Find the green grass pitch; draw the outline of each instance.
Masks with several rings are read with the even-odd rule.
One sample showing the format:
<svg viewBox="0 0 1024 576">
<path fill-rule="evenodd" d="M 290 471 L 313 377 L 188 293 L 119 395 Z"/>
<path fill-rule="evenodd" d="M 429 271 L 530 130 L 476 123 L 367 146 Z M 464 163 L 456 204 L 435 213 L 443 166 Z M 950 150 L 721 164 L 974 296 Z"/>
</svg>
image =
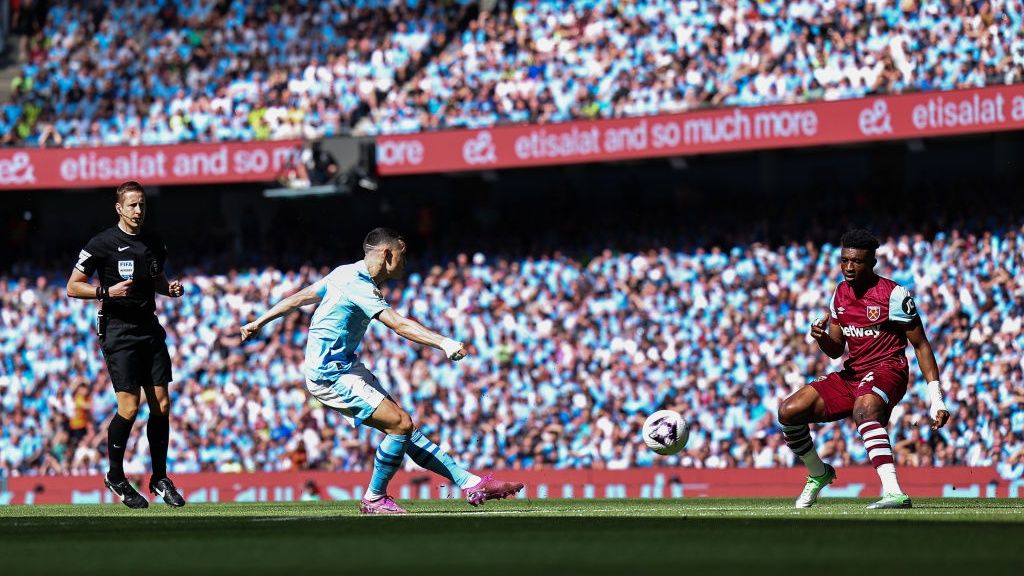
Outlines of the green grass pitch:
<svg viewBox="0 0 1024 576">
<path fill-rule="evenodd" d="M 870 500 L 825 499 L 811 510 L 793 510 L 789 499 L 572 500 L 515 500 L 495 502 L 474 510 L 462 501 L 405 501 L 411 514 L 404 517 L 359 517 L 356 502 L 199 504 L 173 510 L 155 502 L 148 510 L 134 511 L 118 506 L 64 506 L 0 507 L 0 571 L 4 574 L 135 574 L 148 575 L 243 574 L 345 574 L 460 575 L 614 574 L 641 576 L 639 569 L 671 570 L 671 574 L 755 574 L 818 575 L 879 573 L 894 576 L 1024 574 L 1024 500 L 976 499 L 918 499 L 913 510 L 871 511 L 863 509 Z"/>
</svg>

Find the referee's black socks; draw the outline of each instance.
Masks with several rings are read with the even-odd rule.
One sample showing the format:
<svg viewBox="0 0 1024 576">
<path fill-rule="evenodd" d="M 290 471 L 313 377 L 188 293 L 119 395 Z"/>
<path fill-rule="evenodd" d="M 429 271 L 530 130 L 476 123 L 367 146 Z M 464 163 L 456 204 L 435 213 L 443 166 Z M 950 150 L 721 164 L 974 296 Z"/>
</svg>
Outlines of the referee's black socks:
<svg viewBox="0 0 1024 576">
<path fill-rule="evenodd" d="M 109 470 L 108 477 L 110 481 L 116 483 L 124 480 L 123 460 L 127 444 L 134 421 L 134 418 L 130 420 L 123 417 L 116 412 L 110 423 L 108 429 L 108 438 L 107 443 L 109 459 Z"/>
<path fill-rule="evenodd" d="M 153 480 L 159 480 L 166 477 L 166 462 L 169 438 L 169 416 L 160 414 L 156 412 L 150 412 L 147 428 L 147 437 L 149 441 L 151 453 L 152 477 Z"/>
</svg>

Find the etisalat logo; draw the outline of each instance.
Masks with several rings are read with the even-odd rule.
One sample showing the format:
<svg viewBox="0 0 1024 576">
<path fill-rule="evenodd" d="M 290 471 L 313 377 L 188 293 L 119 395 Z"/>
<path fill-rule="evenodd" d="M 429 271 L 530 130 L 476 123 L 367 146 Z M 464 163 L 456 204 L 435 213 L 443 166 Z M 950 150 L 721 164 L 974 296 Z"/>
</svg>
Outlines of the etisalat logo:
<svg viewBox="0 0 1024 576">
<path fill-rule="evenodd" d="M 469 164 L 489 164 L 497 162 L 496 151 L 496 147 L 491 134 L 487 131 L 482 131 L 477 136 L 466 141 L 463 146 L 462 151 L 464 160 Z"/>
<path fill-rule="evenodd" d="M 891 118 L 885 100 L 880 99 L 874 102 L 872 106 L 864 109 L 860 112 L 858 119 L 858 126 L 863 135 L 870 136 L 888 134 L 892 134 Z"/>
<path fill-rule="evenodd" d="M 27 184 L 35 183 L 34 168 L 31 158 L 28 153 L 22 152 L 14 153 L 9 159 L 4 158 L 0 158 L 0 184 L 8 185 Z"/>
</svg>

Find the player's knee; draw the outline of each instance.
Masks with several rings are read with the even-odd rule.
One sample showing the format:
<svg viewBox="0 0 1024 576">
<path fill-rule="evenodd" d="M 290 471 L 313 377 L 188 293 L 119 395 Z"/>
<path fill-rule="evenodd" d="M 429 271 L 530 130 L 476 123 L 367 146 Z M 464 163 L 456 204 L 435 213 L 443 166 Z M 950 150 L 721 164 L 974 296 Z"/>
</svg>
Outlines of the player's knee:
<svg viewBox="0 0 1024 576">
<path fill-rule="evenodd" d="M 857 406 L 854 409 L 852 414 L 854 421 L 858 426 L 866 422 L 882 422 L 884 415 L 883 411 L 876 407 L 872 406 Z"/>
<path fill-rule="evenodd" d="M 158 407 L 159 413 L 163 416 L 168 416 L 170 411 L 170 401 L 169 397 L 164 397 L 159 400 Z"/>
<path fill-rule="evenodd" d="M 852 413 L 853 420 L 858 426 L 863 423 L 870 420 L 865 410 L 854 409 Z"/>
<path fill-rule="evenodd" d="M 402 411 L 399 421 L 395 428 L 395 433 L 399 435 L 411 435 L 414 429 L 414 426 L 411 418 L 408 413 Z"/>
<path fill-rule="evenodd" d="M 119 405 L 117 409 L 117 413 L 123 418 L 129 420 L 135 419 L 138 413 L 139 409 L 138 405 Z"/>
<path fill-rule="evenodd" d="M 795 425 L 800 424 L 799 417 L 802 411 L 796 402 L 795 402 L 790 399 L 786 399 L 780 405 L 778 411 L 778 422 L 784 426 Z"/>
</svg>

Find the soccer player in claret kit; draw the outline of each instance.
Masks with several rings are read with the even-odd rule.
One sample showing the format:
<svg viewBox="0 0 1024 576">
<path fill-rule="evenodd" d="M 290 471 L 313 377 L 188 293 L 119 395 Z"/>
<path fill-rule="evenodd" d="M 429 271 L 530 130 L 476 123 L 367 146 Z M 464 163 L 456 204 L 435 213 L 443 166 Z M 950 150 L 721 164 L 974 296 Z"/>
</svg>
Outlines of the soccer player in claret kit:
<svg viewBox="0 0 1024 576">
<path fill-rule="evenodd" d="M 152 472 L 149 489 L 172 507 L 185 506 L 184 500 L 165 472 L 169 435 L 170 399 L 167 386 L 172 380 L 170 359 L 165 342 L 166 335 L 155 314 L 155 293 L 178 298 L 185 292 L 179 281 L 168 281 L 164 273 L 166 246 L 157 234 L 142 228 L 146 212 L 144 189 L 138 182 L 130 181 L 118 186 L 115 207 L 118 223 L 94 236 L 81 251 L 67 285 L 68 297 L 100 300 L 96 331 L 117 399 L 117 409 L 108 427 L 109 470 L 104 479 L 105 486 L 131 508 L 146 508 L 149 502 L 125 479 L 123 460 L 128 439 L 140 405 L 140 391 L 144 390 L 150 410 L 147 431 L 151 454 Z M 89 281 L 94 272 L 98 275 L 99 286 L 92 285 Z"/>
<path fill-rule="evenodd" d="M 851 230 L 841 240 L 840 265 L 844 279 L 836 288 L 830 303 L 830 320 L 818 319 L 811 326 L 810 334 L 824 354 L 834 359 L 840 358 L 848 347 L 849 354 L 842 370 L 821 377 L 791 395 L 779 406 L 778 415 L 786 443 L 803 461 L 809 472 L 805 487 L 795 503 L 796 508 L 807 508 L 815 503 L 821 490 L 836 479 L 836 469 L 820 460 L 807 424 L 834 421 L 853 417 L 870 460 L 881 480 L 883 496 L 868 509 L 911 508 L 911 500 L 902 490 L 897 480 L 892 449 L 886 426 L 892 409 L 903 397 L 907 389 L 909 373 L 905 351 L 908 341 L 913 347 L 927 386 L 933 431 L 941 428 L 949 418 L 941 393 L 937 363 L 911 294 L 897 283 L 873 273 L 878 240 L 865 230 Z"/>
<path fill-rule="evenodd" d="M 311 321 L 305 355 L 306 389 L 326 406 L 339 412 L 353 425 L 365 424 L 386 433 L 376 452 L 371 480 L 359 506 L 362 514 L 406 514 L 387 492 L 387 487 L 407 454 L 420 466 L 445 478 L 464 491 L 468 502 L 475 507 L 488 500 L 506 498 L 520 491 L 524 484 L 497 480 L 488 474 L 481 478 L 456 464 L 453 458 L 415 428 L 409 414 L 396 403 L 376 378 L 358 359 L 355 353 L 371 320 L 378 320 L 399 335 L 414 342 L 442 350 L 448 359 L 458 362 L 468 354 L 463 344 L 443 336 L 396 312 L 384 299 L 378 287 L 384 281 L 402 277 L 406 258 L 406 243 L 398 233 L 386 228 L 376 228 L 368 234 L 363 242 L 364 260 L 335 269 L 322 279 L 281 300 L 256 320 L 241 327 L 242 341 L 254 336 L 268 323 L 305 305 L 318 304 Z"/>
</svg>

